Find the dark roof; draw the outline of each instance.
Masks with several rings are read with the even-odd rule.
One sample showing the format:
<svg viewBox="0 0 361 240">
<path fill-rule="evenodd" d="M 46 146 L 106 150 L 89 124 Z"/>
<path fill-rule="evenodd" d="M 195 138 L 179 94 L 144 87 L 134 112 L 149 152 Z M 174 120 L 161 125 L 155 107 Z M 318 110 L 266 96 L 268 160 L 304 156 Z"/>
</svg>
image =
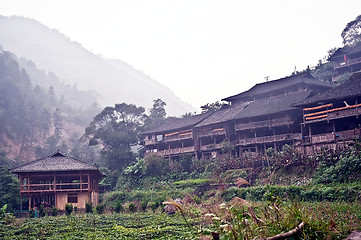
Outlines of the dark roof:
<svg viewBox="0 0 361 240">
<path fill-rule="evenodd" d="M 180 129 L 188 127 L 192 127 L 196 125 L 198 123 L 212 114 L 214 112 L 208 112 L 206 113 L 200 114 L 193 116 L 176 119 L 170 119 L 160 126 L 156 128 L 146 131 L 142 133 L 143 135 L 153 133 L 157 133 Z"/>
<path fill-rule="evenodd" d="M 317 80 L 308 72 L 303 72 L 305 73 L 301 73 L 287 77 L 276 80 L 261 83 L 257 84 L 247 91 L 222 99 L 224 101 L 231 101 L 237 99 L 248 97 L 251 97 L 260 94 L 269 92 L 280 89 L 283 89 L 299 83 L 305 83 L 310 85 L 317 86 L 324 88 L 330 88 L 331 86 L 330 84 Z"/>
<path fill-rule="evenodd" d="M 248 103 L 240 103 L 242 104 L 229 105 L 225 105 L 219 110 L 213 113 L 213 114 L 206 118 L 195 126 L 195 127 L 199 127 L 206 126 L 214 124 L 226 122 L 226 121 L 231 120 L 240 112 L 246 107 L 250 104 Z"/>
<path fill-rule="evenodd" d="M 323 103 L 330 101 L 337 100 L 342 100 L 349 99 L 349 98 L 361 96 L 361 72 L 356 72 L 345 82 L 342 84 L 326 91 L 308 99 L 297 105 L 299 106 L 312 105 L 312 104 Z"/>
<path fill-rule="evenodd" d="M 312 91 L 307 91 L 303 92 L 299 92 L 284 96 L 279 96 L 271 98 L 262 99 L 251 102 L 241 111 L 233 118 L 238 119 L 254 117 L 267 115 L 299 109 L 300 108 L 294 107 L 294 104 L 298 103 L 304 100 L 312 94 Z"/>
<path fill-rule="evenodd" d="M 59 152 L 51 155 L 47 157 L 36 160 L 10 170 L 13 173 L 41 172 L 65 171 L 78 171 L 82 170 L 82 171 L 86 170 L 91 171 L 98 171 L 100 175 L 103 175 L 98 169 L 97 167 L 91 165 L 67 156 L 66 156 Z"/>
</svg>

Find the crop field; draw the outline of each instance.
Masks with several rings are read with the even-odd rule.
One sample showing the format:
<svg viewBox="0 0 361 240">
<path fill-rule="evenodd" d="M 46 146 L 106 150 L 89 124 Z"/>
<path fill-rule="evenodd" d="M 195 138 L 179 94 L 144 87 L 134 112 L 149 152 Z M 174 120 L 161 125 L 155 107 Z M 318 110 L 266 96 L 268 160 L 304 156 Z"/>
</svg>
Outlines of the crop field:
<svg viewBox="0 0 361 240">
<path fill-rule="evenodd" d="M 292 230 L 302 223 L 304 227 L 294 235 L 291 239 L 342 239 L 355 230 L 361 230 L 361 205 L 358 201 L 353 203 L 337 202 L 304 202 L 282 201 L 250 202 L 240 199 L 233 200 L 225 203 L 201 204 L 183 204 L 174 215 L 168 215 L 159 209 L 156 213 L 151 212 L 88 214 L 73 214 L 69 216 L 48 216 L 41 218 L 16 219 L 11 217 L 2 219 L 0 225 L 0 239 L 203 239 L 213 239 L 212 233 L 217 235 L 222 239 L 262 239 Z"/>
<path fill-rule="evenodd" d="M 106 214 L 102 215 L 90 214 L 84 214 L 67 217 L 68 216 L 60 216 L 56 217 L 48 216 L 43 218 L 21 219 L 17 219 L 11 224 L 1 224 L 0 239 L 193 239 L 197 238 L 196 228 L 188 226 L 181 217 L 177 215 L 169 216 L 166 214 L 140 213 L 133 214 Z"/>
</svg>

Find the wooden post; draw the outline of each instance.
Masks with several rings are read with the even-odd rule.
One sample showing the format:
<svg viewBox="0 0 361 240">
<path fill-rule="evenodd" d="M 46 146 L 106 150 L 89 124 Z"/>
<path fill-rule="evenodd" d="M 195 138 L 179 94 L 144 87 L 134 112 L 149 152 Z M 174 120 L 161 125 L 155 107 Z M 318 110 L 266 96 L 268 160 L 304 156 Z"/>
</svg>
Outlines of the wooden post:
<svg viewBox="0 0 361 240">
<path fill-rule="evenodd" d="M 82 173 L 80 171 L 80 191 L 82 191 Z"/>
<path fill-rule="evenodd" d="M 32 209 L 31 208 L 31 202 L 32 196 L 31 195 L 27 195 L 29 196 L 29 203 L 28 210 Z"/>
</svg>

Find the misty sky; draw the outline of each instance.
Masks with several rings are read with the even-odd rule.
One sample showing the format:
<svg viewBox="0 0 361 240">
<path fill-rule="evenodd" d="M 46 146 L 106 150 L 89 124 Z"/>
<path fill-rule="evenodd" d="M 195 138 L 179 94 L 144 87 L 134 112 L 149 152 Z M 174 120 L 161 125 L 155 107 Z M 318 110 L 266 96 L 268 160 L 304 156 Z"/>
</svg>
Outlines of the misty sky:
<svg viewBox="0 0 361 240">
<path fill-rule="evenodd" d="M 302 0 L 254 0 L 250 1 L 212 0 L 127 0 L 102 1 L 80 0 L 0 0 L 0 14 L 5 16 L 18 15 L 32 18 L 51 28 L 55 28 L 94 53 L 107 57 L 121 59 L 172 89 L 180 98 L 196 107 L 246 90 L 257 83 L 263 82 L 266 75 L 272 80 L 290 75 L 296 69 L 301 71 L 309 65 L 316 65 L 318 60 L 324 57 L 329 49 L 342 46 L 341 33 L 346 24 L 361 14 L 361 0 Z"/>
</svg>

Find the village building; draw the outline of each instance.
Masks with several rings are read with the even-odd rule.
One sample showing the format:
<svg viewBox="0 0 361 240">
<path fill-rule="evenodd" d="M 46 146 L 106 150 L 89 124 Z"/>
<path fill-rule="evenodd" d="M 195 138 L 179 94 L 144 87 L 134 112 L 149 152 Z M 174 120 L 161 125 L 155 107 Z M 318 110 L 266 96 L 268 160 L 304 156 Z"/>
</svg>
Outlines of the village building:
<svg viewBox="0 0 361 240">
<path fill-rule="evenodd" d="M 160 155 L 171 157 L 189 153 L 198 158 L 213 158 L 220 154 L 227 148 L 233 148 L 233 152 L 240 155 L 265 151 L 269 147 L 278 148 L 285 144 L 293 144 L 301 141 L 302 136 L 301 131 L 302 109 L 294 105 L 314 95 L 330 89 L 333 85 L 316 80 L 309 72 L 305 72 L 280 79 L 257 84 L 249 90 L 221 100 L 229 102 L 219 110 L 185 119 L 179 119 L 175 122 L 167 123 L 151 131 L 144 133 L 145 137 L 144 142 L 147 152 L 156 152 Z"/>
<path fill-rule="evenodd" d="M 66 156 L 58 151 L 50 156 L 36 160 L 15 168 L 11 169 L 12 173 L 17 174 L 20 181 L 20 191 L 21 199 L 28 198 L 27 206 L 28 210 L 38 207 L 42 204 L 46 207 L 55 207 L 58 209 L 64 209 L 66 204 L 69 203 L 80 208 L 85 208 L 85 203 L 90 202 L 94 205 L 99 204 L 99 188 L 98 183 L 105 176 L 96 167 L 70 157 Z M 24 208 L 22 202 L 21 207 Z"/>
<path fill-rule="evenodd" d="M 149 130 L 142 133 L 144 136 L 144 144 L 146 152 L 146 155 L 150 154 L 154 154 L 164 156 L 170 158 L 177 158 L 185 154 L 189 154 L 196 158 L 196 153 L 197 145 L 195 145 L 195 138 L 196 134 L 194 131 L 194 126 L 203 120 L 212 113 L 206 113 L 193 116 L 186 117 L 179 119 L 170 119 L 160 126 L 154 129 Z"/>
<path fill-rule="evenodd" d="M 297 106 L 302 107 L 303 111 L 302 132 L 303 136 L 302 143 L 302 151 L 306 154 L 313 154 L 323 148 L 338 149 L 353 144 L 354 140 L 360 138 L 361 124 L 360 113 L 361 115 L 361 72 L 353 74 L 346 82 L 334 88 L 319 94 L 311 98 L 307 99 Z"/>
<path fill-rule="evenodd" d="M 361 45 L 357 45 L 359 46 L 349 47 L 347 46 L 342 48 L 338 48 L 328 59 L 329 61 L 333 63 L 333 65 L 335 76 L 346 73 L 353 73 L 361 70 Z"/>
</svg>

